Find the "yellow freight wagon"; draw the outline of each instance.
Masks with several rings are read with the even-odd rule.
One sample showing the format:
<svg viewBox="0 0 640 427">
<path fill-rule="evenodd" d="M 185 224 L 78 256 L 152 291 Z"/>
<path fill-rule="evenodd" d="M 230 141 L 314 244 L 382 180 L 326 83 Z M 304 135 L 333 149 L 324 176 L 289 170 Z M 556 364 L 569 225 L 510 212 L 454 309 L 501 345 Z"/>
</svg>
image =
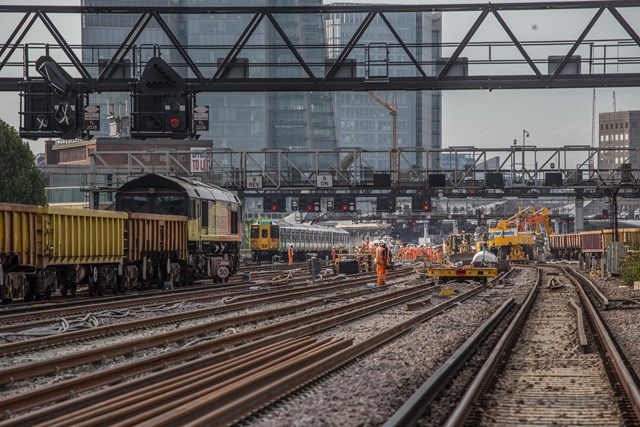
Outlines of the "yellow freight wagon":
<svg viewBox="0 0 640 427">
<path fill-rule="evenodd" d="M 140 281 L 147 283 L 154 280 L 161 281 L 163 277 L 174 283 L 182 283 L 187 267 L 186 263 L 188 258 L 188 220 L 186 216 L 131 213 L 128 219 L 124 239 L 126 269 L 123 274 L 125 287 L 137 287 Z"/>
<path fill-rule="evenodd" d="M 129 214 L 118 212 L 51 207 L 40 207 L 42 225 L 40 229 L 40 241 L 42 245 L 42 259 L 40 268 L 56 265 L 83 264 L 122 264 L 124 256 L 124 226 Z"/>
<path fill-rule="evenodd" d="M 38 234 L 37 240 L 38 248 L 37 276 L 31 286 L 34 296 L 38 297 L 43 294 L 48 296 L 59 287 L 62 294 L 75 293 L 77 284 L 88 282 L 90 295 L 101 294 L 104 289 L 117 290 L 118 274 L 121 270 L 124 259 L 124 229 L 128 213 L 53 207 L 39 207 Z"/>
<path fill-rule="evenodd" d="M 37 263 L 36 226 L 38 211 L 38 206 L 6 204 L 0 204 L 0 293 L 3 303 L 7 303 L 15 298 L 23 298 L 28 290 L 28 284 L 25 269 L 34 269 Z"/>
</svg>

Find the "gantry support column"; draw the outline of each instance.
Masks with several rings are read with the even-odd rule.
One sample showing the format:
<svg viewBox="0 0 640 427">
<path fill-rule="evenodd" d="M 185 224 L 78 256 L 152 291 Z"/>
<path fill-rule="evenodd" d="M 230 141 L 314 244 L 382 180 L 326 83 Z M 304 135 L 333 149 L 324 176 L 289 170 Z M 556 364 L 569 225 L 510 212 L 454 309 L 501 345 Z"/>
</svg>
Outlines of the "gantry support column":
<svg viewBox="0 0 640 427">
<path fill-rule="evenodd" d="M 574 232 L 577 233 L 584 231 L 584 199 L 581 197 L 575 199 L 575 213 L 574 228 Z"/>
</svg>

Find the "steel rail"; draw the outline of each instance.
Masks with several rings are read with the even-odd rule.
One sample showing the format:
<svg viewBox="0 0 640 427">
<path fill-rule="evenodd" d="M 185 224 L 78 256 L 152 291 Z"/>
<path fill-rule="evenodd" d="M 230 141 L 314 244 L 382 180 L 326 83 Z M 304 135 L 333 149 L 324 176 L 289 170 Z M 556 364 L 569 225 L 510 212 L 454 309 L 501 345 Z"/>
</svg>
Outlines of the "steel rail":
<svg viewBox="0 0 640 427">
<path fill-rule="evenodd" d="M 583 353 L 586 353 L 588 350 L 588 341 L 586 336 L 586 332 L 585 328 L 583 311 L 581 307 L 572 299 L 568 303 L 570 307 L 574 310 L 576 314 L 577 324 L 577 329 L 579 341 L 580 346 Z"/>
<path fill-rule="evenodd" d="M 59 304 L 35 312 L 33 307 L 14 314 L 7 312 L 5 316 L 0 316 L 0 325 L 8 324 L 8 326 L 0 326 L 0 332 L 13 332 L 51 323 L 51 318 L 57 318 L 65 316 L 84 314 L 91 312 L 119 309 L 138 306 L 142 304 L 151 304 L 171 302 L 176 300 L 188 302 L 192 298 L 199 302 L 206 302 L 221 298 L 237 298 L 233 301 L 243 297 L 267 294 L 273 295 L 275 291 L 293 290 L 309 282 L 304 280 L 300 280 L 293 282 L 283 283 L 276 281 L 261 284 L 253 282 L 233 285 L 218 285 L 218 287 L 194 288 L 180 292 L 172 292 L 168 295 L 165 291 L 159 292 L 160 296 L 155 296 L 146 294 L 135 294 L 128 296 L 114 298 L 111 302 L 94 299 Z M 329 284 L 337 280 L 338 275 L 316 281 L 316 285 Z M 23 323 L 35 317 L 47 317 L 44 321 Z M 355 279 L 371 274 L 367 274 L 350 276 Z M 206 294 L 211 296 L 203 298 Z M 239 292 L 233 293 L 234 289 Z"/>
<path fill-rule="evenodd" d="M 609 300 L 602 292 L 601 290 L 597 288 L 593 282 L 585 277 L 582 273 L 574 269 L 569 267 L 570 274 L 565 267 L 560 267 L 563 272 L 568 276 L 577 277 L 582 284 L 588 287 L 589 291 L 595 296 L 599 304 L 606 310 L 610 305 Z"/>
<path fill-rule="evenodd" d="M 564 267 L 560 267 L 565 273 L 571 282 L 576 285 L 583 306 L 591 324 L 600 339 L 605 350 L 605 355 L 610 361 L 617 376 L 624 389 L 636 418 L 633 423 L 637 423 L 640 418 L 640 391 L 636 382 L 634 374 L 628 369 L 624 356 L 620 351 L 615 339 L 607 327 L 600 314 L 589 298 L 584 288 L 585 286 L 591 290 L 594 285 L 583 276 L 572 269 L 572 274 L 569 274 Z"/>
<path fill-rule="evenodd" d="M 423 415 L 429 404 L 437 399 L 442 390 L 450 383 L 464 365 L 477 350 L 479 345 L 489 337 L 498 325 L 516 304 L 514 299 L 510 298 L 488 319 L 455 351 L 453 355 L 434 372 L 385 423 L 383 427 L 403 427 L 416 425 Z"/>
<path fill-rule="evenodd" d="M 529 314 L 533 306 L 542 284 L 542 277 L 540 269 L 536 268 L 538 277 L 535 285 L 529 293 L 525 301 L 490 354 L 487 360 L 473 380 L 462 398 L 445 424 L 447 427 L 462 426 L 471 410 L 473 404 L 481 394 L 483 389 L 496 369 L 503 353 L 511 344 L 516 337 L 517 332 L 521 328 Z"/>
<path fill-rule="evenodd" d="M 191 420 L 199 425 L 219 424 L 226 420 L 231 420 L 278 398 L 283 394 L 332 370 L 408 331 L 417 324 L 453 307 L 458 303 L 483 291 L 484 287 L 476 288 L 413 318 L 392 327 L 356 346 L 348 347 L 337 353 L 309 353 L 307 358 L 295 361 L 289 353 L 279 366 L 261 366 L 262 360 L 246 357 L 237 363 L 227 363 L 201 369 L 194 372 L 187 372 L 176 378 L 170 378 L 142 389 L 118 395 L 107 401 L 102 400 L 84 407 L 77 412 L 70 412 L 54 419 L 48 418 L 52 425 L 93 425 L 103 422 L 116 422 L 120 425 L 161 425 L 166 423 L 183 424 Z M 248 372 L 250 362 L 257 368 Z M 224 372 L 226 376 L 219 378 L 220 372 Z M 311 356 L 318 360 L 314 365 Z M 242 372 L 238 377 L 233 374 Z"/>
<path fill-rule="evenodd" d="M 315 358 L 327 356 L 327 352 L 333 352 L 343 349 L 352 344 L 352 340 L 327 338 L 322 340 L 310 338 L 301 338 L 283 343 L 278 343 L 232 359 L 182 375 L 174 379 L 168 379 L 142 390 L 131 392 L 63 416 L 45 421 L 41 426 L 86 426 L 116 422 L 121 426 L 135 426 L 154 416 L 162 417 L 184 405 L 191 405 L 199 399 L 219 397 L 226 391 L 227 395 L 242 393 L 239 383 L 244 381 L 252 385 L 256 383 L 255 379 L 249 383 L 253 376 L 267 373 L 274 376 L 274 368 L 283 365 L 289 370 L 294 363 L 301 363 L 295 358 L 304 357 L 303 362 L 308 362 L 311 355 Z"/>
<path fill-rule="evenodd" d="M 307 297 L 341 289 L 348 289 L 368 282 L 371 278 L 364 278 L 359 280 L 333 285 L 293 291 L 289 290 L 269 292 L 269 296 L 259 295 L 255 298 L 214 307 L 176 313 L 166 315 L 99 327 L 43 337 L 37 337 L 30 340 L 26 340 L 0 345 L 0 355 L 5 355 L 81 340 L 120 333 L 124 331 L 141 329 L 179 321 L 189 320 L 251 307 L 257 305 L 285 301 L 290 299 Z M 5 374 L 8 369 L 0 369 L 0 385 L 6 383 L 7 378 Z M 413 274 L 409 269 L 396 274 L 392 277 Z M 19 377 L 15 369 L 11 367 L 13 374 Z M 220 299 L 222 296 L 216 296 L 212 299 Z M 200 298 L 199 301 L 203 301 L 207 298 Z"/>
<path fill-rule="evenodd" d="M 433 286 L 419 286 L 414 288 L 404 288 L 392 293 L 374 297 L 370 299 L 347 304 L 343 306 L 262 327 L 252 331 L 219 338 L 197 344 L 187 348 L 168 352 L 114 367 L 104 371 L 90 373 L 72 379 L 8 398 L 3 401 L 3 409 L 9 414 L 71 397 L 77 393 L 120 382 L 125 378 L 151 371 L 166 368 L 171 364 L 188 361 L 203 354 L 221 351 L 230 346 L 237 346 L 245 351 L 286 338 L 298 337 L 318 332 L 331 327 L 340 322 L 348 322 L 424 295 L 432 290 Z M 180 371 L 185 365 L 189 371 L 198 368 L 198 364 L 207 365 L 219 355 L 213 355 L 175 368 L 162 370 L 170 375 L 173 371 Z M 131 343 L 128 343 L 127 354 L 132 352 Z M 135 383 L 144 385 L 145 378 L 143 378 Z M 64 406 L 61 411 L 68 411 L 68 407 Z M 92 362 L 97 356 L 92 352 Z M 54 364 L 61 365 L 60 361 L 55 360 Z M 163 376 L 159 374 L 153 381 Z M 227 351 L 232 352 L 237 350 L 233 349 Z"/>
<path fill-rule="evenodd" d="M 291 373 L 270 385 L 255 389 L 249 394 L 238 398 L 216 411 L 208 411 L 206 407 L 200 409 L 199 415 L 193 411 L 187 414 L 189 423 L 184 426 L 192 426 L 230 423 L 242 418 L 267 404 L 276 400 L 310 382 L 368 353 L 413 329 L 417 325 L 453 307 L 457 304 L 482 292 L 485 288 L 483 285 L 478 287 L 422 313 L 397 325 L 393 326 L 374 336 L 360 343 L 345 349 L 327 359 L 306 367 L 303 371 Z"/>
</svg>

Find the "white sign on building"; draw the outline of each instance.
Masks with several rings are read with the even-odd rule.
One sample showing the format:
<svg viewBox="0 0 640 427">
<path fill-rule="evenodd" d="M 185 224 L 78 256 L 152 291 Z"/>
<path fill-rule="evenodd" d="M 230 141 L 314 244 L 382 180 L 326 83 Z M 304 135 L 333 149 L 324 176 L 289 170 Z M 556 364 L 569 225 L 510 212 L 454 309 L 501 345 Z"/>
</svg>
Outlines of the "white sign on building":
<svg viewBox="0 0 640 427">
<path fill-rule="evenodd" d="M 200 147 L 191 147 L 191 154 L 190 169 L 192 173 L 205 172 L 210 170 L 212 166 L 212 161 L 210 153 L 206 153 L 206 148 Z"/>
</svg>

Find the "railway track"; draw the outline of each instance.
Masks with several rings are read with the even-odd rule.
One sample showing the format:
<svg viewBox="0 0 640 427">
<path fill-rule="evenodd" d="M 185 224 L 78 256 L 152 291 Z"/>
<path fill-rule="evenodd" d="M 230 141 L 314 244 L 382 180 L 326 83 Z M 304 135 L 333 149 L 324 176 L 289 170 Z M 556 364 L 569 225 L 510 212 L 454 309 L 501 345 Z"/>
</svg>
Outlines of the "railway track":
<svg viewBox="0 0 640 427">
<path fill-rule="evenodd" d="M 640 403 L 636 375 L 628 369 L 629 365 L 601 319 L 596 306 L 603 304 L 602 295 L 592 294 L 585 278 L 573 271 L 547 267 L 538 270 L 541 276 L 515 315 L 508 316 L 503 326 L 487 321 L 385 424 L 385 427 L 415 425 L 424 413 L 435 413 L 434 405 L 442 404 L 443 399 L 455 399 L 459 404 L 441 421 L 434 421 L 430 416 L 420 422 L 425 425 L 468 426 L 562 425 L 639 425 Z M 444 384 L 456 384 L 444 393 Z M 434 399 L 437 392 L 440 396 L 439 400 Z"/>
<path fill-rule="evenodd" d="M 0 333 L 13 332 L 50 324 L 52 319 L 57 319 L 109 310 L 120 310 L 156 304 L 168 304 L 180 302 L 208 302 L 217 300 L 221 298 L 234 298 L 240 295 L 255 295 L 259 293 L 267 293 L 278 290 L 294 289 L 301 286 L 309 284 L 310 280 L 305 278 L 301 271 L 298 275 L 284 274 L 271 275 L 249 282 L 239 282 L 235 284 L 209 285 L 177 289 L 172 291 L 158 291 L 110 297 L 85 299 L 64 302 L 31 304 L 18 307 L 7 308 L 0 312 Z M 317 280 L 317 284 L 329 284 L 343 278 L 336 276 L 329 276 L 325 278 Z M 349 277 L 355 279 L 366 277 L 370 277 L 370 273 L 362 273 Z"/>
<path fill-rule="evenodd" d="M 376 312 L 398 304 L 406 303 L 416 298 L 422 298 L 433 289 L 429 286 L 422 285 L 414 287 L 405 288 L 307 315 L 254 330 L 199 343 L 195 345 L 132 362 L 112 368 L 80 376 L 74 379 L 51 385 L 29 393 L 17 395 L 4 400 L 4 408 L 11 413 L 57 401 L 78 393 L 105 386 L 119 383 L 125 378 L 134 377 L 162 368 L 160 372 L 143 377 L 138 380 L 107 388 L 102 392 L 85 396 L 89 401 L 100 402 L 120 396 L 127 392 L 137 393 L 141 387 L 151 386 L 163 380 L 173 384 L 177 375 L 183 375 L 244 354 L 287 339 L 299 338 Z M 44 409 L 25 416 L 8 420 L 0 425 L 29 425 L 35 420 L 49 419 L 87 407 L 88 403 L 83 397 Z M 209 354 L 211 355 L 187 362 L 195 357 Z M 333 355 L 338 350 L 334 349 L 327 354 Z M 95 410 L 103 410 L 102 405 L 98 405 Z M 167 369 L 171 364 L 175 367 Z"/>
</svg>

